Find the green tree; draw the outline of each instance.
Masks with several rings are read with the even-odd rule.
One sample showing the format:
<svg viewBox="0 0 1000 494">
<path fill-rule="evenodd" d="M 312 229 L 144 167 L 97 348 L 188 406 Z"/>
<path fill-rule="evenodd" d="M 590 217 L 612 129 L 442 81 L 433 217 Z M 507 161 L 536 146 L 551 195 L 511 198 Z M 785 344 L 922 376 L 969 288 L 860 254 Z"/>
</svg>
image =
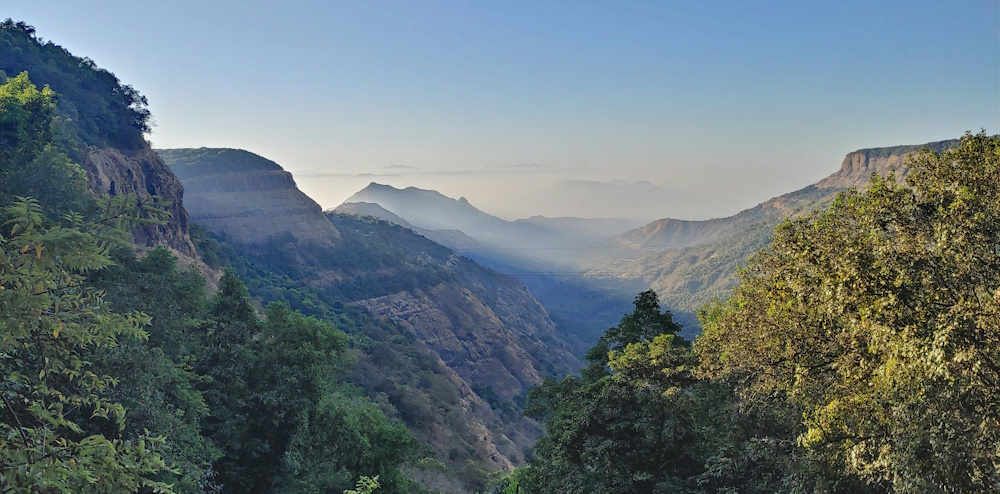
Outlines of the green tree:
<svg viewBox="0 0 1000 494">
<path fill-rule="evenodd" d="M 254 338 L 260 333 L 262 325 L 245 287 L 233 273 L 227 271 L 220 280 L 218 290 L 209 307 L 204 350 L 198 369 L 200 373 L 210 379 L 200 386 L 210 413 L 203 422 L 203 434 L 215 443 L 223 455 L 214 464 L 218 482 L 229 492 L 250 492 L 257 478 L 268 473 L 257 468 L 249 442 L 252 432 L 250 419 L 251 413 L 266 413 L 266 410 L 255 410 L 250 387 L 251 376 L 260 351 L 258 341 Z"/>
<path fill-rule="evenodd" d="M 169 437 L 168 448 L 162 453 L 163 459 L 181 473 L 163 472 L 157 479 L 174 485 L 177 491 L 190 493 L 211 491 L 212 464 L 219 452 L 201 432 L 201 423 L 208 414 L 208 408 L 196 385 L 203 379 L 192 368 L 203 344 L 201 331 L 207 307 L 204 280 L 193 270 L 179 269 L 175 258 L 162 246 L 137 259 L 131 246 L 112 253 L 115 264 L 90 275 L 90 280 L 96 288 L 103 290 L 112 309 L 118 312 L 138 310 L 148 315 L 152 321 L 145 329 L 149 336 L 146 340 L 124 340 L 117 347 L 94 349 L 89 356 L 95 368 L 116 376 L 119 382 L 108 395 L 126 407 L 128 414 L 125 430 L 127 434 L 138 434 L 145 430 Z"/>
<path fill-rule="evenodd" d="M 0 256 L 0 376 L 0 395 L 4 404 L 0 418 L 0 488 L 7 492 L 135 492 L 144 487 L 157 492 L 170 492 L 170 486 L 151 480 L 153 475 L 168 468 L 159 454 L 165 439 L 123 436 L 125 413 L 123 405 L 104 398 L 117 379 L 110 375 L 95 373 L 85 354 L 95 347 L 114 347 L 120 338 L 144 338 L 148 317 L 140 313 L 117 313 L 109 309 L 101 293 L 85 282 L 85 273 L 109 266 L 108 246 L 125 234 L 107 236 L 108 230 L 95 226 L 81 230 L 80 216 L 68 217 L 66 225 L 50 225 L 37 201 L 26 199 L 6 208 Z M 88 416 L 90 422 L 106 421 L 110 434 L 87 434 L 88 424 L 76 419 Z"/>
<path fill-rule="evenodd" d="M 546 434 L 536 444 L 537 460 L 521 472 L 518 484 L 526 493 L 586 493 L 590 492 L 633 493 L 684 492 L 691 486 L 691 480 L 700 473 L 710 445 L 703 441 L 702 431 L 715 415 L 708 384 L 701 385 L 690 375 L 696 361 L 686 341 L 675 334 L 679 329 L 668 312 L 662 312 L 654 292 L 644 292 L 635 299 L 633 312 L 624 317 L 619 325 L 609 330 L 588 354 L 591 365 L 580 378 L 568 377 L 559 382 L 549 378 L 529 393 L 527 414 L 545 421 Z"/>
<path fill-rule="evenodd" d="M 830 469 L 863 477 L 873 489 L 880 485 L 898 492 L 983 492 L 1000 490 L 1000 334 L 1000 138 L 966 134 L 957 148 L 940 154 L 923 152 L 911 160 L 906 188 L 891 178 L 873 177 L 865 193 L 843 193 L 828 210 L 779 226 L 772 245 L 752 259 L 730 301 L 713 308 L 697 345 L 705 375 L 734 382 L 747 406 L 756 406 L 778 397 L 790 406 L 789 418 L 800 417 L 798 441 Z"/>
<path fill-rule="evenodd" d="M 18 196 L 29 196 L 35 198 L 43 207 L 47 215 L 56 218 L 71 211 L 86 213 L 92 208 L 92 197 L 87 190 L 85 174 L 81 167 L 74 163 L 53 143 L 52 128 L 55 119 L 56 97 L 52 90 L 47 87 L 40 90 L 30 81 L 27 72 L 23 72 L 0 85 L 0 207 L 9 205 L 16 201 Z"/>
</svg>

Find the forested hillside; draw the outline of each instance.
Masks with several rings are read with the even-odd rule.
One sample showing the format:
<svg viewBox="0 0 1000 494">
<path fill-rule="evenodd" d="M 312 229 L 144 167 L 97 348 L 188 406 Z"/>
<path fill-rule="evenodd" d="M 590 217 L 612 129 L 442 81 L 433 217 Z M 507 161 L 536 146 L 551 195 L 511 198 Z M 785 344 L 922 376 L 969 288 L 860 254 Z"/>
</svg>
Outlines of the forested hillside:
<svg viewBox="0 0 1000 494">
<path fill-rule="evenodd" d="M 179 184 L 141 137 L 148 127 L 119 120 L 91 128 L 87 118 L 113 118 L 94 109 L 113 105 L 119 92 L 132 93 L 132 113 L 122 110 L 120 120 L 142 113 L 141 98 L 107 72 L 35 37 L 30 26 L 8 22 L 2 25 L 4 71 L 18 74 L 0 86 L 0 125 L 3 131 L 0 184 L 3 237 L 0 366 L 3 370 L 0 457 L 3 489 L 30 492 L 341 492 L 375 476 L 382 492 L 419 492 L 431 487 L 466 493 L 482 485 L 488 471 L 510 465 L 496 461 L 479 437 L 490 429 L 505 439 L 506 454 L 518 459 L 531 440 L 523 436 L 518 447 L 503 435 L 503 423 L 489 405 L 408 333 L 343 303 L 342 296 L 329 303 L 309 294 L 312 289 L 266 269 L 197 228 L 190 230 Z M 196 254 L 216 268 L 229 268 L 211 295 L 196 268 L 204 268 Z M 140 142 L 101 132 L 132 128 Z M 287 299 L 320 318 L 307 316 L 274 299 Z M 480 409 L 480 431 L 462 412 Z M 280 253 L 270 258 L 256 251 L 263 264 L 282 265 Z M 253 298 L 240 278 L 265 291 Z M 65 94 L 36 84 L 49 82 L 66 90 Z M 176 255 L 187 256 L 187 267 L 178 266 Z M 42 81 L 31 80 L 31 69 L 38 68 Z M 83 92 L 71 84 L 92 84 Z M 317 211 L 334 235 L 337 230 Z"/>
<path fill-rule="evenodd" d="M 1000 204 L 1000 136 L 968 135 L 950 152 L 921 152 L 908 162 L 907 184 L 874 174 L 863 193 L 853 189 L 839 195 L 827 209 L 779 224 L 769 245 L 752 257 L 731 297 L 705 306 L 699 314 L 705 330 L 693 343 L 678 336 L 679 328 L 660 307 L 654 291 L 638 295 L 632 312 L 610 329 L 587 356 L 591 364 L 577 377 L 547 381 L 529 394 L 528 413 L 544 421 L 546 432 L 536 447 L 537 461 L 507 477 L 499 487 L 504 493 L 595 492 L 637 493 L 728 492 L 936 493 L 1000 491 L 1000 408 L 997 394 L 1000 389 Z"/>
<path fill-rule="evenodd" d="M 31 25 L 0 22 L 0 491 L 16 493 L 503 493 L 915 493 L 1000 492 L 1000 136 L 973 134 L 924 148 L 858 150 L 829 179 L 723 221 L 695 223 L 665 221 L 622 239 L 670 247 L 665 252 L 627 264 L 640 271 L 617 288 L 638 294 L 628 312 L 578 359 L 574 351 L 617 306 L 591 284 L 541 280 L 532 287 L 566 315 L 578 304 L 590 304 L 579 320 L 555 318 L 524 285 L 408 229 L 359 212 L 383 213 L 369 205 L 325 214 L 278 164 L 244 150 L 206 148 L 152 151 L 147 140 L 151 117 L 141 94 L 92 62 L 38 37 Z M 608 224 L 535 218 L 515 227 L 575 229 L 587 236 L 606 231 Z M 660 303 L 697 311 L 702 333 L 696 336 Z M 661 294 L 632 282 L 654 280 Z M 479 217 L 465 201 L 449 201 Z"/>
<path fill-rule="evenodd" d="M 4 136 L 0 153 L 0 213 L 3 217 L 3 253 L 0 259 L 0 367 L 3 375 L 0 450 L 3 489 L 18 492 L 296 492 L 315 490 L 342 492 L 364 476 L 378 476 L 383 489 L 408 493 L 420 488 L 400 470 L 406 461 L 424 456 L 418 442 L 402 424 L 387 418 L 378 406 L 346 381 L 352 369 L 349 336 L 329 323 L 294 312 L 285 304 L 270 304 L 261 312 L 235 275 L 225 274 L 215 295 L 207 295 L 204 281 L 195 270 L 179 268 L 172 253 L 161 245 L 138 259 L 132 238 L 169 244 L 170 238 L 144 235 L 146 225 L 188 233 L 149 190 L 143 198 L 118 188 L 111 196 L 95 195 L 86 170 L 72 158 L 92 156 L 97 145 L 105 152 L 125 152 L 114 136 L 60 135 L 68 117 L 62 108 L 85 107 L 74 95 L 114 102 L 114 91 L 126 91 L 111 74 L 79 61 L 60 48 L 38 41 L 29 27 L 8 22 L 1 27 L 7 50 L 50 65 L 50 73 L 78 73 L 116 82 L 62 95 L 47 87 L 40 90 L 25 71 L 0 85 L 0 116 Z M 115 120 L 107 128 L 134 128 L 141 137 L 143 128 Z"/>
<path fill-rule="evenodd" d="M 450 472 L 451 481 L 467 482 L 464 490 L 480 489 L 486 472 L 520 465 L 538 433 L 537 425 L 520 414 L 519 399 L 546 376 L 562 375 L 579 367 L 578 360 L 562 341 L 543 307 L 515 279 L 499 275 L 411 231 L 373 218 L 330 214 L 324 220 L 337 237 L 316 237 L 317 229 L 287 218 L 316 205 L 298 191 L 288 175 L 273 164 L 265 176 L 255 164 L 267 161 L 241 150 L 160 150 L 185 183 L 193 222 L 205 222 L 206 234 L 198 246 L 212 264 L 236 266 L 249 285 L 251 294 L 265 301 L 280 300 L 305 313 L 324 318 L 352 318 L 371 327 L 348 330 L 364 338 L 372 348 L 358 354 L 358 370 L 352 380 L 374 398 L 384 397 L 385 412 L 404 421 L 422 440 L 431 445 Z M 427 481 L 438 485 L 446 479 L 434 478 Z M 253 224 L 249 231 L 239 226 Z"/>
</svg>

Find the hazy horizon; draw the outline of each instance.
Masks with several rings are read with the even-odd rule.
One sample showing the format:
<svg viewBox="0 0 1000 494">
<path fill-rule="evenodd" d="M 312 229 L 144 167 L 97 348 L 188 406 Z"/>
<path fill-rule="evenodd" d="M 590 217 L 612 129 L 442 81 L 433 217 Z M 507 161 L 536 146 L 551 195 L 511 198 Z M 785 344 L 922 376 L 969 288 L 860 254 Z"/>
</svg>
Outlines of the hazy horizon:
<svg viewBox="0 0 1000 494">
<path fill-rule="evenodd" d="M 4 15 L 34 25 L 39 36 L 89 58 L 147 96 L 157 125 L 150 137 L 155 148 L 226 147 L 245 149 L 273 160 L 294 174 L 301 189 L 329 209 L 371 182 L 433 189 L 508 219 L 518 215 L 516 198 L 567 179 L 645 181 L 686 195 L 692 202 L 677 216 L 696 219 L 728 215 L 774 196 L 806 186 L 836 171 L 844 155 L 856 149 L 921 143 L 959 137 L 966 131 L 1000 130 L 1000 3 L 982 2 L 943 6 L 939 2 L 731 3 L 640 2 L 509 2 L 493 4 L 450 2 L 306 2 L 204 3 L 185 1 L 151 4 L 119 1 L 30 3 L 8 6 Z"/>
</svg>

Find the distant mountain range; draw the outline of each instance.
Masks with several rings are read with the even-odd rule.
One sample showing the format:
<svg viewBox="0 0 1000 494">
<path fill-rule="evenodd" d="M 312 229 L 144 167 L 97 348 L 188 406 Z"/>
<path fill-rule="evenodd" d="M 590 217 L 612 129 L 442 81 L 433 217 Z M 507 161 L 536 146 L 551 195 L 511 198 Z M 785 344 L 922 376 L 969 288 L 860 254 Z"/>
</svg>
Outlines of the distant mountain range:
<svg viewBox="0 0 1000 494">
<path fill-rule="evenodd" d="M 368 202 L 368 206 L 345 204 L 341 208 L 359 210 L 368 207 L 373 215 L 404 226 L 490 265 L 515 274 L 557 315 L 588 311 L 588 307 L 569 303 L 561 313 L 565 293 L 588 294 L 620 303 L 643 290 L 653 288 L 693 331 L 698 329 L 693 313 L 713 297 L 725 297 L 736 282 L 736 270 L 749 256 L 769 243 L 773 229 L 781 221 L 827 207 L 839 192 L 851 187 L 864 187 L 872 174 L 887 175 L 893 170 L 899 179 L 905 179 L 907 156 L 925 147 L 937 152 L 956 145 L 957 139 L 919 145 L 864 149 L 847 154 L 838 171 L 813 185 L 771 199 L 729 217 L 698 221 L 663 218 L 639 226 L 637 220 L 535 217 L 509 222 L 480 211 L 463 198 L 455 200 L 434 191 L 413 188 L 399 189 L 373 183 L 347 200 L 351 203 Z M 682 196 L 644 181 L 631 184 L 575 180 L 564 182 L 520 200 L 540 205 L 546 201 L 593 205 L 595 212 L 655 211 L 672 208 Z M 631 223 L 635 228 L 618 234 Z M 578 216 L 588 216 L 578 209 L 573 209 Z"/>
<path fill-rule="evenodd" d="M 477 257 L 516 259 L 528 261 L 541 261 L 565 268 L 577 267 L 607 255 L 603 250 L 617 249 L 620 244 L 611 237 L 640 225 L 639 221 L 622 219 L 556 218 L 535 217 L 514 221 L 507 221 L 479 210 L 464 198 L 452 199 L 435 191 L 410 187 L 399 189 L 386 185 L 373 183 L 348 198 L 338 211 L 367 209 L 372 215 L 399 224 L 397 219 L 401 219 L 410 227 L 455 249 Z M 388 215 L 368 206 L 350 206 L 358 203 L 375 204 L 392 215 Z"/>
<path fill-rule="evenodd" d="M 785 218 L 800 216 L 827 207 L 840 192 L 851 187 L 864 188 L 873 174 L 884 176 L 894 173 L 898 180 L 904 180 L 909 170 L 906 165 L 909 156 L 925 147 L 938 153 L 959 144 L 958 138 L 924 144 L 864 149 L 847 154 L 838 171 L 813 185 L 769 200 L 729 217 L 700 221 L 688 221 L 667 218 L 655 221 L 619 236 L 623 244 L 640 250 L 644 253 L 636 259 L 610 259 L 592 266 L 587 275 L 616 285 L 623 292 L 653 288 L 668 306 L 675 310 L 693 312 L 715 297 L 725 297 L 737 282 L 736 270 L 755 252 L 769 244 L 774 227 Z"/>
</svg>

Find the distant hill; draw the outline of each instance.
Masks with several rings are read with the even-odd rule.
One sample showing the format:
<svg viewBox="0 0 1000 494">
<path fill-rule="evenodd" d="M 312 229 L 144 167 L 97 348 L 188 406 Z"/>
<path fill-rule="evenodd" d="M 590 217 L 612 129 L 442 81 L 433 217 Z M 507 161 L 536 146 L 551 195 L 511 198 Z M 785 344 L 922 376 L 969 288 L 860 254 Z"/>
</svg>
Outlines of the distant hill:
<svg viewBox="0 0 1000 494">
<path fill-rule="evenodd" d="M 273 162 L 239 149 L 161 150 L 184 184 L 193 219 L 216 237 L 216 242 L 237 248 L 253 262 L 248 273 L 264 273 L 260 282 L 248 284 L 252 294 L 265 300 L 285 300 L 298 310 L 322 317 L 341 317 L 322 307 L 342 307 L 384 318 L 379 332 L 368 335 L 370 348 L 360 355 L 355 381 L 436 451 L 436 457 L 456 472 L 470 464 L 476 467 L 453 480 L 432 479 L 432 483 L 446 482 L 445 492 L 468 492 L 469 487 L 455 486 L 483 474 L 524 463 L 524 453 L 539 432 L 538 425 L 521 415 L 516 400 L 546 376 L 559 376 L 579 368 L 580 362 L 558 333 L 545 308 L 515 278 L 503 276 L 410 230 L 416 227 L 376 204 L 355 203 L 332 213 L 313 215 L 320 208 L 296 188 L 290 175 Z"/>
<path fill-rule="evenodd" d="M 688 194 L 664 188 L 646 181 L 627 183 L 619 181 L 603 182 L 584 180 L 565 180 L 544 189 L 526 194 L 513 200 L 517 210 L 550 217 L 615 218 L 625 218 L 647 222 L 654 219 L 670 216 L 686 216 L 697 214 L 698 202 Z"/>
<path fill-rule="evenodd" d="M 827 207 L 840 192 L 851 187 L 864 188 L 872 174 L 885 176 L 894 171 L 896 178 L 905 179 L 908 156 L 924 148 L 939 152 L 959 144 L 958 138 L 924 144 L 864 149 L 847 154 L 838 171 L 813 185 L 769 200 L 729 217 L 700 221 L 661 219 L 619 236 L 622 244 L 642 251 L 643 255 L 630 259 L 609 259 L 591 267 L 587 276 L 605 280 L 624 292 L 650 288 L 655 289 L 667 306 L 674 310 L 693 312 L 714 297 L 725 297 L 736 283 L 736 271 L 753 253 L 769 244 L 774 227 L 785 218 L 798 216 Z"/>
<path fill-rule="evenodd" d="M 332 244 L 339 236 L 336 228 L 324 217 L 320 206 L 298 189 L 291 174 L 285 171 L 276 163 L 244 150 L 200 148 L 196 149 L 162 149 L 157 152 L 183 184 L 186 194 L 185 206 L 192 221 L 234 242 L 246 244 L 260 244 L 289 233 L 299 240 Z"/>
<path fill-rule="evenodd" d="M 480 242 L 491 245 L 504 244 L 511 234 L 522 235 L 512 223 L 486 213 L 471 205 L 464 197 L 456 200 L 448 197 L 436 191 L 410 187 L 399 189 L 374 182 L 347 199 L 344 203 L 374 203 L 404 219 L 412 225 L 427 230 L 459 230 Z"/>
<path fill-rule="evenodd" d="M 661 219 L 621 235 L 620 239 L 627 245 L 643 248 L 666 249 L 708 244 L 737 233 L 752 225 L 762 222 L 774 224 L 786 217 L 793 217 L 822 208 L 842 190 L 852 187 L 864 187 L 872 174 L 886 175 L 895 170 L 897 178 L 903 180 L 909 171 L 905 166 L 908 155 L 926 147 L 937 152 L 957 144 L 959 140 L 953 139 L 923 144 L 858 150 L 847 155 L 838 171 L 813 185 L 776 197 L 729 217 L 698 221 L 681 220 L 669 218 Z"/>
<path fill-rule="evenodd" d="M 377 204 L 423 232 L 458 231 L 482 246 L 477 248 L 464 248 L 458 243 L 450 243 L 438 233 L 430 233 L 461 252 L 486 262 L 502 258 L 507 263 L 532 262 L 545 262 L 564 269 L 577 268 L 607 254 L 606 250 L 619 248 L 619 243 L 611 239 L 615 231 L 622 232 L 636 223 L 630 220 L 575 218 L 543 218 L 535 217 L 525 220 L 507 221 L 484 212 L 470 204 L 465 198 L 453 199 L 434 191 L 410 187 L 399 189 L 390 186 L 372 183 L 346 200 L 345 204 L 364 202 Z"/>
<path fill-rule="evenodd" d="M 483 249 L 482 245 L 459 230 L 430 230 L 414 226 L 399 216 L 374 203 L 358 202 L 354 203 L 343 203 L 331 212 L 338 214 L 377 218 L 413 231 L 433 241 L 458 251 L 475 250 Z"/>
</svg>

